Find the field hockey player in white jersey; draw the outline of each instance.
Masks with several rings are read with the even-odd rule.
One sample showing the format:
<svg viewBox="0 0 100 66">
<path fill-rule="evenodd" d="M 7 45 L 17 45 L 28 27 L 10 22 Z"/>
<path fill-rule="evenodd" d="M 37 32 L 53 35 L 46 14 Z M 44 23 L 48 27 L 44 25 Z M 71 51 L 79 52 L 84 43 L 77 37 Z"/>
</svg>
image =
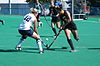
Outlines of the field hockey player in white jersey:
<svg viewBox="0 0 100 66">
<path fill-rule="evenodd" d="M 37 26 L 37 19 L 36 18 L 38 14 L 38 10 L 34 8 L 30 8 L 31 13 L 25 15 L 23 20 L 19 26 L 18 30 L 19 32 L 22 36 L 20 39 L 20 40 L 15 49 L 17 50 L 21 50 L 21 46 L 24 41 L 27 37 L 30 37 L 36 39 L 37 44 L 39 48 L 39 53 L 43 53 L 44 52 L 42 46 L 42 41 L 38 33 Z"/>
</svg>

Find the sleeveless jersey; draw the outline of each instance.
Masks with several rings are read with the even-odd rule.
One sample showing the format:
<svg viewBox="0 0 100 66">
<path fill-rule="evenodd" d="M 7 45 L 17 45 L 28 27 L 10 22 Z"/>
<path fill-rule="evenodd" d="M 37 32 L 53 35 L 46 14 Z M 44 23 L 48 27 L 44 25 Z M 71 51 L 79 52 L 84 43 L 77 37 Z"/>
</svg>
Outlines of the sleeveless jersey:
<svg viewBox="0 0 100 66">
<path fill-rule="evenodd" d="M 55 16 L 58 14 L 56 8 L 54 7 L 50 7 L 49 9 L 50 11 L 50 15 L 51 13 L 52 17 L 57 17 L 59 16 Z"/>
<path fill-rule="evenodd" d="M 60 15 L 60 19 L 65 22 L 67 22 L 69 18 L 68 15 L 64 9 L 64 14 L 62 14 Z"/>
<path fill-rule="evenodd" d="M 66 29 L 73 30 L 77 30 L 77 26 L 76 25 L 72 19 L 72 15 L 71 17 L 71 21 L 65 26 L 64 31 Z M 69 18 L 67 13 L 66 12 L 65 10 L 64 13 L 65 14 L 60 15 L 60 18 L 63 22 L 64 20 L 65 25 L 67 23 Z"/>
<path fill-rule="evenodd" d="M 29 27 L 33 25 L 32 24 L 35 22 L 33 21 L 37 18 L 33 15 L 35 14 L 30 13 L 26 15 L 25 15 L 23 20 L 19 26 L 19 28 L 17 29 L 22 30 L 30 30 L 31 28 Z"/>
</svg>

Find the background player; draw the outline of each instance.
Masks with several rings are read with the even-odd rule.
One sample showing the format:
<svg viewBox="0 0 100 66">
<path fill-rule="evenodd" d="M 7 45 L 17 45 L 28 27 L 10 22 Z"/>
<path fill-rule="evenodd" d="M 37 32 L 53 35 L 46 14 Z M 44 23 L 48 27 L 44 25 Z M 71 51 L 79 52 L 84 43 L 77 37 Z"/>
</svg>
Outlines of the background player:
<svg viewBox="0 0 100 66">
<path fill-rule="evenodd" d="M 54 1 L 51 1 L 51 7 L 49 8 L 50 12 L 49 14 L 51 14 L 52 20 L 51 21 L 51 25 L 52 29 L 55 34 L 54 36 L 58 35 L 57 34 L 57 32 L 54 26 L 55 26 L 56 23 L 57 28 L 61 29 L 60 28 L 60 18 L 58 13 L 56 9 L 58 6 L 59 8 L 59 4 L 58 3 L 54 3 Z"/>
<path fill-rule="evenodd" d="M 36 0 L 36 3 L 35 7 L 38 11 L 37 19 L 38 23 L 38 27 L 43 26 L 43 24 L 40 20 L 40 17 L 42 13 L 42 10 L 44 12 L 42 5 L 40 4 L 38 0 Z"/>
<path fill-rule="evenodd" d="M 16 50 L 21 50 L 21 46 L 24 41 L 28 36 L 32 38 L 36 39 L 36 41 L 38 45 L 40 53 L 43 53 L 43 51 L 41 39 L 38 33 L 37 26 L 37 21 L 36 17 L 38 14 L 38 10 L 33 8 L 30 9 L 32 13 L 30 13 L 24 16 L 24 18 L 20 25 L 18 29 L 19 32 L 22 36 L 19 42 L 16 47 Z M 32 26 L 33 23 L 34 26 Z M 32 27 L 33 29 L 33 30 L 31 29 Z M 34 27 L 35 28 L 33 28 L 33 27 Z"/>
</svg>

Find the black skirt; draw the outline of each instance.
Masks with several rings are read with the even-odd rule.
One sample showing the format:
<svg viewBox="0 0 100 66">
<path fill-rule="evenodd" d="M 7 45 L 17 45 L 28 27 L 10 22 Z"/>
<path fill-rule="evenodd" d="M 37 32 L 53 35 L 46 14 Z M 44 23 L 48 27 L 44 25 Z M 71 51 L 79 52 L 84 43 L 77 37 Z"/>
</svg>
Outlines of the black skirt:
<svg viewBox="0 0 100 66">
<path fill-rule="evenodd" d="M 72 21 L 66 25 L 64 29 L 65 30 L 66 29 L 73 30 L 77 30 L 77 28 L 76 24 Z"/>
</svg>

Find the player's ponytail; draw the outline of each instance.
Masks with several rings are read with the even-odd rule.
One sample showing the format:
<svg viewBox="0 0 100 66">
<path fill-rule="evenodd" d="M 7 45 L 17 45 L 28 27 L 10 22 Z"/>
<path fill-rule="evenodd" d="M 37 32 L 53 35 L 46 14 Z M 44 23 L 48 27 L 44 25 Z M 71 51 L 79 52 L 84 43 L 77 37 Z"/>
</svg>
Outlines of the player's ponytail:
<svg viewBox="0 0 100 66">
<path fill-rule="evenodd" d="M 34 13 L 38 13 L 38 10 L 35 8 L 30 8 L 30 10 L 34 15 Z"/>
</svg>

